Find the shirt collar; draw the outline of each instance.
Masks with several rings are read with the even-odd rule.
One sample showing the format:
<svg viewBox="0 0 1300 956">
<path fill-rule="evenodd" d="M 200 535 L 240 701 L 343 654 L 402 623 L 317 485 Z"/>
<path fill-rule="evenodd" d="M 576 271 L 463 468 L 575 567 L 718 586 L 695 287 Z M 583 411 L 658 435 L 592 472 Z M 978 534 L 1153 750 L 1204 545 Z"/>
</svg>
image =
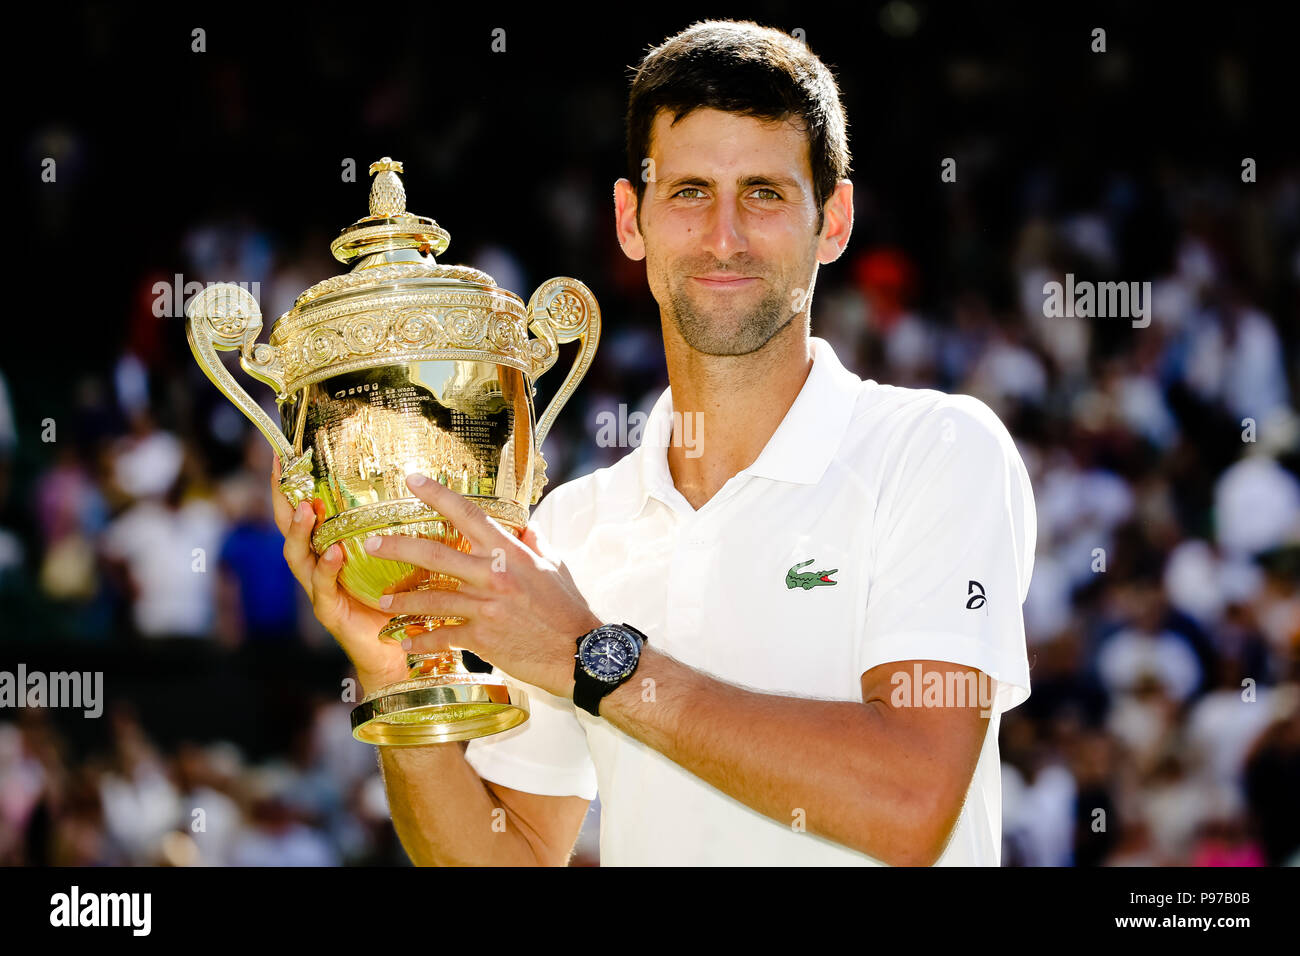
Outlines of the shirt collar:
<svg viewBox="0 0 1300 956">
<path fill-rule="evenodd" d="M 813 355 L 813 365 L 803 386 L 784 418 L 756 460 L 739 474 L 802 484 L 815 484 L 820 481 L 841 443 L 862 385 L 862 379 L 842 366 L 828 342 L 817 337 L 810 337 Z M 672 430 L 672 406 L 671 386 L 660 395 L 645 423 L 639 449 L 637 511 L 652 495 L 662 499 L 679 494 L 673 484 L 666 453 Z M 695 439 L 707 442 L 707 426 L 702 436 L 696 434 Z"/>
</svg>

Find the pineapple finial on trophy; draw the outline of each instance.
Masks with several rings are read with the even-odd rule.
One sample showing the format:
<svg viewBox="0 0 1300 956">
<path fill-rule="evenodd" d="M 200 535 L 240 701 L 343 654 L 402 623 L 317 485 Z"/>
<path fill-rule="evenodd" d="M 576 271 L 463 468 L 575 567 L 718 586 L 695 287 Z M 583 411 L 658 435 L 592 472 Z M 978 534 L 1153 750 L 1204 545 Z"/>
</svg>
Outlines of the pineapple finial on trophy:
<svg viewBox="0 0 1300 956">
<path fill-rule="evenodd" d="M 356 261 L 354 268 L 369 268 L 388 265 L 398 261 L 415 262 L 406 250 L 416 250 L 428 259 L 419 260 L 424 264 L 432 264 L 432 257 L 445 251 L 450 241 L 450 234 L 430 218 L 408 212 L 405 188 L 397 173 L 403 173 L 403 163 L 386 156 L 367 167 L 373 178 L 369 198 L 369 215 L 346 227 L 330 246 L 331 252 L 337 260 L 346 263 Z"/>
<path fill-rule="evenodd" d="M 402 163 L 387 156 L 369 166 L 369 172 L 374 178 L 369 199 L 370 216 L 376 218 L 387 218 L 406 214 L 406 197 L 404 187 L 397 173 L 403 173 Z"/>
</svg>

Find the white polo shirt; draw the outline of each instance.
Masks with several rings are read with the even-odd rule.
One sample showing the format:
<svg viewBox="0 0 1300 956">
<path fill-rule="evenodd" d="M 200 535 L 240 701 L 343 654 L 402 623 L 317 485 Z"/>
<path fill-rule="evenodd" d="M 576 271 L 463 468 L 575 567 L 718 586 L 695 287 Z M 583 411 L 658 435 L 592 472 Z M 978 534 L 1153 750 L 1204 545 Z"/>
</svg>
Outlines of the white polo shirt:
<svg viewBox="0 0 1300 956">
<path fill-rule="evenodd" d="M 649 416 L 641 445 L 614 465 L 556 487 L 538 506 L 531 520 L 558 551 L 594 612 L 606 622 L 628 622 L 647 634 L 651 645 L 701 672 L 758 691 L 810 698 L 862 701 L 860 675 L 881 663 L 913 659 L 946 661 L 978 669 L 998 680 L 992 717 L 963 810 L 940 865 L 999 865 L 1001 844 L 999 714 L 1028 698 L 1030 684 L 1021 606 L 1030 584 L 1037 524 L 1028 475 L 1007 429 L 990 409 L 974 397 L 864 382 L 843 367 L 826 341 L 813 337 L 814 365 L 801 391 L 756 461 L 731 479 L 696 512 L 674 487 L 667 464 L 666 441 L 671 431 L 671 390 L 665 390 Z M 751 809 L 605 721 L 525 683 L 530 698 L 531 718 L 515 729 L 469 742 L 465 757 L 484 779 L 530 793 L 601 798 L 601 865 L 882 865 L 876 859 Z M 787 587 L 787 573 L 830 572 L 834 584 Z"/>
</svg>

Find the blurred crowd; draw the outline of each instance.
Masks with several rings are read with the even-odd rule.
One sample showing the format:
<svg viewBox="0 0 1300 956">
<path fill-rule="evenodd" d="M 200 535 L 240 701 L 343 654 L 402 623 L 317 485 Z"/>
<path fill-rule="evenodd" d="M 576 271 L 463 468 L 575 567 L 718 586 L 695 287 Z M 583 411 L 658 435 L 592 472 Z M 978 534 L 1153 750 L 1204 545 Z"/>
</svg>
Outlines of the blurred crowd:
<svg viewBox="0 0 1300 956">
<path fill-rule="evenodd" d="M 934 227 L 931 251 L 866 235 L 819 275 L 811 325 L 863 379 L 975 395 L 991 405 L 1014 434 L 1035 488 L 1039 532 L 1032 584 L 1025 607 L 1033 695 L 1002 719 L 1004 865 L 1300 865 L 1300 417 L 1300 168 L 1283 169 L 1245 187 L 1234 175 L 1172 167 L 1159 177 L 1110 176 L 1089 205 L 1054 202 L 1050 186 L 1028 172 L 997 212 L 1012 241 L 998 245 L 954 186 L 947 227 Z M 192 281 L 258 281 L 267 323 L 311 283 L 336 273 L 323 232 L 275 238 L 260 225 L 274 210 L 251 208 L 201 222 L 177 239 L 177 260 L 140 274 L 119 341 L 106 342 L 101 367 L 60 385 L 60 413 L 17 416 L 12 367 L 0 368 L 0 660 L 8 667 L 23 639 L 76 649 L 195 642 L 216 657 L 254 646 L 335 659 L 342 679 L 347 663 L 318 625 L 284 562 L 269 503 L 270 448 L 197 369 L 175 316 L 158 314 L 158 286 L 178 271 Z M 322 695 L 286 753 L 254 757 L 247 740 L 177 740 L 164 746 L 143 702 L 109 701 L 107 739 L 86 740 L 35 711 L 0 715 L 0 863 L 329 865 L 404 861 L 392 832 L 372 749 L 350 739 L 347 702 Z M 593 370 L 559 418 L 545 445 L 551 486 L 614 461 L 628 451 L 596 442 L 600 413 L 648 409 L 666 383 L 657 314 L 640 264 L 627 262 L 613 239 L 607 189 L 614 169 L 576 170 L 547 193 L 550 236 L 582 254 L 580 275 L 599 296 L 607 325 Z M 1043 285 L 1066 278 L 1151 283 L 1150 325 L 1135 328 L 1128 318 L 1049 317 Z M 544 277 L 538 251 L 503 236 L 443 260 L 478 267 L 524 297 Z M 1148 216 L 1141 236 L 1164 235 L 1163 249 L 1138 248 L 1131 225 Z M 855 178 L 863 224 L 878 185 Z M 540 386 L 538 412 L 563 375 L 565 358 Z M 982 268 L 998 271 L 998 282 L 951 282 Z M 587 827 L 579 862 L 595 861 L 594 829 Z M 230 367 L 273 414 L 270 393 Z"/>
<path fill-rule="evenodd" d="M 318 866 L 398 864 L 406 860 L 391 826 L 382 781 L 376 774 L 372 749 L 351 740 L 347 704 L 320 700 L 285 756 L 253 763 L 232 741 L 184 742 L 165 754 L 154 744 L 130 704 L 120 703 L 107 712 L 109 748 L 76 760 L 59 733 L 37 713 L 18 724 L 0 723 L 0 864 L 71 866 Z"/>
</svg>

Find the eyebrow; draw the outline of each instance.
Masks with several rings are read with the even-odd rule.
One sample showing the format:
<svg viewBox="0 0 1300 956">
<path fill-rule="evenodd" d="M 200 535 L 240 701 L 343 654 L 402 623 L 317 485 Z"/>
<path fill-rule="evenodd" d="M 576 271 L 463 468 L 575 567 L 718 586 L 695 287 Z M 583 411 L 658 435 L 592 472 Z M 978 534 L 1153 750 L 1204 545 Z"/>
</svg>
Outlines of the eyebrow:
<svg viewBox="0 0 1300 956">
<path fill-rule="evenodd" d="M 783 176 L 778 176 L 770 175 L 753 175 L 742 177 L 737 180 L 737 184 L 742 187 L 769 185 L 790 188 L 798 188 L 799 184 L 796 180 Z M 673 189 L 683 186 L 700 186 L 710 188 L 716 186 L 716 181 L 710 178 L 694 175 L 685 175 L 665 181 L 665 189 Z"/>
</svg>

